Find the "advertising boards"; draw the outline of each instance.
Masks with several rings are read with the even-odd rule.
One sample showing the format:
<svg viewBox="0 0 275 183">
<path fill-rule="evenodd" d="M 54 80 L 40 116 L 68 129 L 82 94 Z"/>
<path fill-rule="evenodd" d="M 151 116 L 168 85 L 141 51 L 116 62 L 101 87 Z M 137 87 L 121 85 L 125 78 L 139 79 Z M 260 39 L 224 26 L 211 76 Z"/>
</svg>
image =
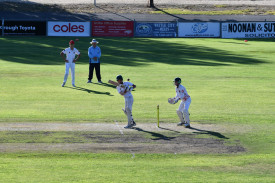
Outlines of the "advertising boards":
<svg viewBox="0 0 275 183">
<path fill-rule="evenodd" d="M 48 24 L 48 36 L 78 36 L 89 37 L 90 35 L 90 22 L 61 22 L 49 21 Z"/>
<path fill-rule="evenodd" d="M 136 23 L 135 24 L 135 34 L 134 32 L 135 37 L 177 37 L 177 23 L 175 22 L 165 22 L 167 23 L 161 22 L 138 22 Z"/>
<path fill-rule="evenodd" d="M 93 21 L 92 24 L 92 36 L 101 37 L 133 37 L 134 33 L 134 22 L 132 21 Z"/>
<path fill-rule="evenodd" d="M 178 36 L 181 37 L 211 37 L 215 38 L 216 37 L 220 37 L 220 23 L 212 22 L 191 22 L 187 23 L 179 23 Z"/>
<path fill-rule="evenodd" d="M 4 35 L 46 35 L 46 21 L 4 21 L 4 26 L 2 26 L 2 21 L 0 21 L 0 35 L 2 35 L 2 28 L 4 28 Z"/>
<path fill-rule="evenodd" d="M 222 38 L 275 38 L 275 22 L 228 22 L 226 23 L 222 23 L 221 29 L 222 33 Z"/>
</svg>

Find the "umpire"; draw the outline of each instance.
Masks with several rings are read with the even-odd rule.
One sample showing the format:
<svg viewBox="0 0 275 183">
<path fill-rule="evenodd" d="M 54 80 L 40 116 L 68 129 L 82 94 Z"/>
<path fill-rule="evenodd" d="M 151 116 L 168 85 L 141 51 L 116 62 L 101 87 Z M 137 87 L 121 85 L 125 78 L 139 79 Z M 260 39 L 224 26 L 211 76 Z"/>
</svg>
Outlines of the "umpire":
<svg viewBox="0 0 275 183">
<path fill-rule="evenodd" d="M 93 39 L 92 42 L 89 42 L 93 45 L 88 48 L 89 64 L 89 75 L 87 84 L 88 83 L 92 83 L 93 75 L 94 68 L 95 68 L 96 74 L 98 81 L 98 83 L 102 83 L 101 79 L 100 68 L 100 64 L 101 50 L 97 45 L 99 42 L 96 41 L 96 39 Z"/>
</svg>

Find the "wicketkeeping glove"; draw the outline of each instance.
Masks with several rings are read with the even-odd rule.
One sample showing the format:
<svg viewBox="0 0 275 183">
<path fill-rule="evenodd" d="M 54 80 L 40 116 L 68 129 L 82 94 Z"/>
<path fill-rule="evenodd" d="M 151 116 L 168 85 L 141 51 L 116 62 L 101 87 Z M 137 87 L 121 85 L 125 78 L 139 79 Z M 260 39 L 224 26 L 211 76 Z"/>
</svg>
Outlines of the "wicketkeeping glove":
<svg viewBox="0 0 275 183">
<path fill-rule="evenodd" d="M 172 98 L 168 98 L 168 103 L 173 104 L 177 103 L 178 101 L 178 99 Z"/>
</svg>

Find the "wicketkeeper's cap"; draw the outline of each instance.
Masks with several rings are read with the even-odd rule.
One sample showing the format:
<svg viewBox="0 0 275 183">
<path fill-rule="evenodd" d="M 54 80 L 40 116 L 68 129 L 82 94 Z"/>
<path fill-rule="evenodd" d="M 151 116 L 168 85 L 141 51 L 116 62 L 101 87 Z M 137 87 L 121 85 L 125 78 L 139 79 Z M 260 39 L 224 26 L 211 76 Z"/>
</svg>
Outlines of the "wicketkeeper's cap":
<svg viewBox="0 0 275 183">
<path fill-rule="evenodd" d="M 93 39 L 90 43 L 90 44 L 95 43 L 97 43 L 98 45 L 99 41 L 98 43 L 96 39 Z"/>
<path fill-rule="evenodd" d="M 69 44 L 75 44 L 73 40 L 70 40 Z"/>
<path fill-rule="evenodd" d="M 174 79 L 174 83 L 175 82 L 181 83 L 181 78 L 178 77 Z"/>
</svg>

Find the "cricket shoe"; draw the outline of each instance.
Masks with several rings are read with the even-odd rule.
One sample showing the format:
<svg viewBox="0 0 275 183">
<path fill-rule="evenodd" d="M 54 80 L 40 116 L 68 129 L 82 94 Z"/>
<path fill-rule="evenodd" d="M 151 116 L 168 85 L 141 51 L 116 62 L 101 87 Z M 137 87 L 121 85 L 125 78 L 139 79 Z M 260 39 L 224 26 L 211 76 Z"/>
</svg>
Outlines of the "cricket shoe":
<svg viewBox="0 0 275 183">
<path fill-rule="evenodd" d="M 66 83 L 64 81 L 61 86 L 64 87 Z"/>
<path fill-rule="evenodd" d="M 100 80 L 100 81 L 97 82 L 100 84 L 104 83 Z"/>
<path fill-rule="evenodd" d="M 87 83 L 92 83 L 92 81 L 90 80 L 88 80 Z"/>
<path fill-rule="evenodd" d="M 131 129 L 133 126 L 133 124 L 131 124 L 124 127 L 126 129 Z"/>
<path fill-rule="evenodd" d="M 185 128 L 191 128 L 190 124 L 186 123 L 184 124 Z"/>
<path fill-rule="evenodd" d="M 72 84 L 73 87 L 76 87 L 75 84 Z"/>
<path fill-rule="evenodd" d="M 180 122 L 176 125 L 178 126 L 182 126 L 186 123 Z"/>
</svg>

